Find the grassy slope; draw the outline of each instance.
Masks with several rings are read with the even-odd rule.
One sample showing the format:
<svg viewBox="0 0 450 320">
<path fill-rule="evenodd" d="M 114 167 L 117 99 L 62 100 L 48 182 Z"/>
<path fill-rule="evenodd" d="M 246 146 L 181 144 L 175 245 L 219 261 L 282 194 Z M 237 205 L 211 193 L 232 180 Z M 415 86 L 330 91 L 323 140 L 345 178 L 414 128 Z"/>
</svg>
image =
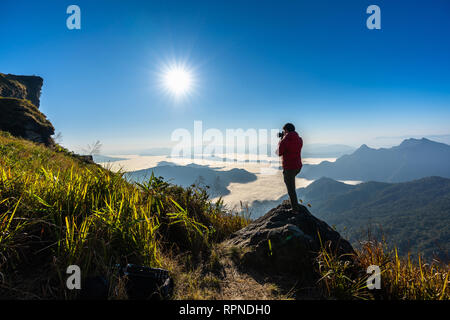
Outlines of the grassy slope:
<svg viewBox="0 0 450 320">
<path fill-rule="evenodd" d="M 60 146 L 52 149 L 0 132 L 0 270 L 2 277 L 0 284 L 0 297 L 21 298 L 73 298 L 73 292 L 64 289 L 67 265 L 75 264 L 81 267 L 83 277 L 95 275 L 106 275 L 111 284 L 110 298 L 124 298 L 114 290 L 120 281 L 111 269 L 117 263 L 134 263 L 154 267 L 163 267 L 169 269 L 176 282 L 175 298 L 228 298 L 257 297 L 276 298 L 271 285 L 260 284 L 236 271 L 228 254 L 215 245 L 230 234 L 249 223 L 245 218 L 222 211 L 220 203 L 210 203 L 204 190 L 194 187 L 186 189 L 166 183 L 160 179 L 154 178 L 144 185 L 138 186 L 128 183 L 121 175 L 92 164 L 84 163 Z M 240 293 L 226 285 L 232 282 L 242 284 Z M 228 269 L 228 275 L 224 278 L 222 271 Z"/>
<path fill-rule="evenodd" d="M 233 232 L 248 224 L 247 220 L 223 210 L 220 203 L 211 203 L 204 190 L 194 187 L 186 189 L 169 184 L 160 179 L 152 178 L 144 185 L 136 186 L 127 182 L 122 176 L 92 164 L 86 164 L 63 148 L 57 146 L 51 149 L 0 132 L 0 298 L 49 299 L 74 298 L 74 291 L 64 290 L 67 265 L 76 264 L 81 267 L 83 277 L 100 274 L 106 276 L 110 282 L 110 299 L 126 298 L 120 289 L 122 282 L 111 269 L 117 263 L 134 263 L 168 269 L 176 284 L 174 299 L 273 299 L 288 298 L 289 284 L 282 289 L 262 276 L 244 271 L 239 259 L 240 253 L 233 248 L 224 247 L 221 242 Z M 450 295 L 448 283 L 448 266 L 417 264 L 399 259 L 395 252 L 386 251 L 380 244 L 368 242 L 355 258 L 362 270 L 372 264 L 380 265 L 382 273 L 382 290 L 374 294 L 365 288 L 366 272 L 355 275 L 349 266 L 324 250 L 318 257 L 318 271 L 323 276 L 317 287 L 321 297 L 355 298 L 373 298 L 377 296 L 387 299 L 448 299 Z"/>
</svg>

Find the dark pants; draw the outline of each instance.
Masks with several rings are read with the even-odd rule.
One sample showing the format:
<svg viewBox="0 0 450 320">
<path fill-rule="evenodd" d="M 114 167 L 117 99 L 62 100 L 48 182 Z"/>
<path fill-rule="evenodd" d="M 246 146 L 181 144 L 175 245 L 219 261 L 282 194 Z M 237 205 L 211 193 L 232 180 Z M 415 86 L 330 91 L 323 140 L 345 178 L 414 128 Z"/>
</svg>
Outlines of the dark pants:
<svg viewBox="0 0 450 320">
<path fill-rule="evenodd" d="M 298 201 L 296 191 L 295 183 L 295 179 L 296 175 L 300 172 L 300 169 L 287 169 L 283 170 L 284 181 L 286 185 L 288 193 L 290 200 L 291 206 L 294 210 L 298 205 Z"/>
</svg>

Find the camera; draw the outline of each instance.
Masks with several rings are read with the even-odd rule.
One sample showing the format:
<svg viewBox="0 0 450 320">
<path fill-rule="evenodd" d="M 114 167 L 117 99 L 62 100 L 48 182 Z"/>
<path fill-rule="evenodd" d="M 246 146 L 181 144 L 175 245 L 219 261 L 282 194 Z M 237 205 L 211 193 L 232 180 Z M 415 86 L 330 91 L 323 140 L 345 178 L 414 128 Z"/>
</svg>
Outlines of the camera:
<svg viewBox="0 0 450 320">
<path fill-rule="evenodd" d="M 283 132 L 279 132 L 278 135 L 279 138 L 281 138 L 285 135 L 284 134 Z"/>
</svg>

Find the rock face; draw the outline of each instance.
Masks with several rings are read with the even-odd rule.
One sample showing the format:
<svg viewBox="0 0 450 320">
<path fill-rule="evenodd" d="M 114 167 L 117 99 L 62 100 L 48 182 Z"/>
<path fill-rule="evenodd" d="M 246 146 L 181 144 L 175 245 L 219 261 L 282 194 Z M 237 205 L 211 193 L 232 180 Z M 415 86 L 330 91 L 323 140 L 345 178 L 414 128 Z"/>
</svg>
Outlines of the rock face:
<svg viewBox="0 0 450 320">
<path fill-rule="evenodd" d="M 15 136 L 24 138 L 38 143 L 42 143 L 46 145 L 52 145 L 53 141 L 51 137 L 54 133 L 54 127 L 46 117 L 38 108 L 40 103 L 39 101 L 43 79 L 36 76 L 26 76 L 6 75 L 0 73 L 0 130 L 8 132 Z"/>
<path fill-rule="evenodd" d="M 48 146 L 53 144 L 53 141 L 51 137 L 54 133 L 54 127 L 38 109 L 32 104 L 28 100 L 24 100 L 12 98 L 0 98 L 0 114 L 2 115 L 0 119 L 0 130 L 8 132 L 15 136 L 24 138 L 31 141 L 44 144 Z"/>
<path fill-rule="evenodd" d="M 5 74 L 0 73 L 0 97 L 9 97 L 21 99 L 25 99 L 30 100 L 32 104 L 39 108 L 40 104 L 40 98 L 41 90 L 43 83 L 43 79 L 38 76 L 21 76 L 9 74 L 5 75 Z"/>
<path fill-rule="evenodd" d="M 272 274 L 293 274 L 306 279 L 313 277 L 315 273 L 314 268 L 314 261 L 322 243 L 327 245 L 339 255 L 355 253 L 349 242 L 342 238 L 339 233 L 330 228 L 326 223 L 314 217 L 303 205 L 298 212 L 292 211 L 288 200 L 283 203 L 236 233 L 227 241 L 228 245 L 240 247 L 242 251 L 242 262 L 256 270 Z"/>
</svg>

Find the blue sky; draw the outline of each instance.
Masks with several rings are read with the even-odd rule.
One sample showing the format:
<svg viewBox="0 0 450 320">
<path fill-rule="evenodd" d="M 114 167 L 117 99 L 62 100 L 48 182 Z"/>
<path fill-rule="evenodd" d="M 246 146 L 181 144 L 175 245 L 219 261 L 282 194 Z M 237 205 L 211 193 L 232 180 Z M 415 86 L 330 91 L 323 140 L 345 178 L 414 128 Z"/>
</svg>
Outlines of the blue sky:
<svg viewBox="0 0 450 320">
<path fill-rule="evenodd" d="M 40 108 L 63 135 L 63 144 L 73 150 L 99 139 L 103 143 L 105 152 L 168 146 L 172 130 L 179 128 L 193 129 L 194 120 L 202 120 L 204 128 L 257 128 L 279 128 L 286 122 L 293 122 L 307 143 L 335 143 L 355 145 L 386 146 L 399 143 L 403 137 L 433 136 L 435 140 L 450 142 L 450 2 L 445 0 L 421 1 L 261 1 L 218 1 L 100 1 L 43 1 L 1 0 L 0 5 L 0 73 L 35 74 L 45 78 Z M 165 94 L 158 84 L 162 64 L 183 61 L 194 70 L 196 85 L 192 95 L 176 101 Z M 76 3 L 81 9 L 81 30 L 67 30 L 66 25 L 66 7 Z M 368 30 L 366 26 L 366 7 L 376 3 L 381 9 L 381 30 Z"/>
</svg>

